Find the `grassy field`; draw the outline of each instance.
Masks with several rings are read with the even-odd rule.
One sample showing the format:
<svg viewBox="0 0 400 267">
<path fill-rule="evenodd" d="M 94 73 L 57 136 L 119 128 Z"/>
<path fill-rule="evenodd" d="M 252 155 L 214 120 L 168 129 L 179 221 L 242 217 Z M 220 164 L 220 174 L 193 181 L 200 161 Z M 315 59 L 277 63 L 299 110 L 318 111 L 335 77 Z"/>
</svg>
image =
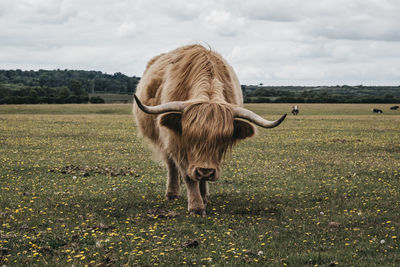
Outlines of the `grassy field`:
<svg viewBox="0 0 400 267">
<path fill-rule="evenodd" d="M 206 217 L 187 215 L 185 189 L 182 189 L 182 199 L 170 203 L 164 200 L 166 170 L 154 161 L 143 140 L 137 138 L 130 105 L 44 105 L 0 106 L 0 265 L 13 266 L 121 266 L 177 266 L 181 265 L 226 266 L 400 266 L 400 111 L 389 111 L 389 105 L 300 105 L 300 116 L 289 116 L 279 127 L 272 129 L 258 129 L 257 137 L 238 144 L 225 162 L 221 179 L 211 184 L 211 195 Z M 272 120 L 279 114 L 291 111 L 291 104 L 252 104 L 247 107 Z M 384 115 L 372 115 L 371 107 L 383 108 Z"/>
</svg>

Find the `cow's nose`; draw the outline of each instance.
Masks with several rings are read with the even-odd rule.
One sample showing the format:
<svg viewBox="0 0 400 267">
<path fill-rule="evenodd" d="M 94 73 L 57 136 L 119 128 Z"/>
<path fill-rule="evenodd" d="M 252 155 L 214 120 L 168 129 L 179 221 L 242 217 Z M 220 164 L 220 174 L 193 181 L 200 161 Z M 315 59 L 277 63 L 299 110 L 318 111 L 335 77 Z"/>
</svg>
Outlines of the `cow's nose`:
<svg viewBox="0 0 400 267">
<path fill-rule="evenodd" d="M 214 175 L 216 171 L 214 168 L 196 168 L 196 172 L 197 176 L 204 178 L 206 178 L 210 177 Z"/>
</svg>

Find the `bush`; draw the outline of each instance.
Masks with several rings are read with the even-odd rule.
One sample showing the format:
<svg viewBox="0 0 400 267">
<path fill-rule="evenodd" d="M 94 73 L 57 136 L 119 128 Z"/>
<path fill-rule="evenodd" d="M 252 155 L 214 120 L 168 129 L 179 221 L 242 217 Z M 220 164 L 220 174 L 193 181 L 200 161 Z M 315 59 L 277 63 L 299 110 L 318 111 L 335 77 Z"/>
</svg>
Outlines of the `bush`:
<svg viewBox="0 0 400 267">
<path fill-rule="evenodd" d="M 80 95 L 78 98 L 78 102 L 76 102 L 80 104 L 83 103 L 87 103 L 89 102 L 89 98 L 88 95 Z"/>
<path fill-rule="evenodd" d="M 90 98 L 89 102 L 93 104 L 98 104 L 105 103 L 104 99 L 98 96 L 94 96 Z"/>
</svg>

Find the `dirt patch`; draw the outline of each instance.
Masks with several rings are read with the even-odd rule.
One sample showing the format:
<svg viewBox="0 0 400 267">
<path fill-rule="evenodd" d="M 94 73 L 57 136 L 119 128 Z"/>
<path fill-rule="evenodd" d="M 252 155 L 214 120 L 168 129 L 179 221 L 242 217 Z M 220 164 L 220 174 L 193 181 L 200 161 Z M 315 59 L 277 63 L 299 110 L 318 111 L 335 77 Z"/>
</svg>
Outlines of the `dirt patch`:
<svg viewBox="0 0 400 267">
<path fill-rule="evenodd" d="M 137 171 L 132 168 L 127 167 L 119 168 L 108 167 L 100 166 L 84 166 L 69 165 L 65 166 L 60 169 L 51 169 L 50 172 L 59 172 L 65 174 L 72 174 L 81 176 L 85 177 L 90 176 L 95 174 L 99 174 L 111 176 L 133 176 L 138 177 L 140 176 Z"/>
<path fill-rule="evenodd" d="M 8 248 L 4 247 L 0 247 L 0 253 L 7 254 L 10 250 Z"/>
<path fill-rule="evenodd" d="M 337 222 L 332 221 L 327 224 L 329 225 L 327 225 L 330 230 L 333 231 L 337 230 L 343 226 L 341 224 Z"/>
<path fill-rule="evenodd" d="M 101 223 L 100 223 L 97 225 L 87 227 L 87 231 L 97 230 L 104 231 L 115 229 L 115 227 L 113 226 L 105 225 Z"/>
<path fill-rule="evenodd" d="M 0 234 L 0 238 L 3 239 L 8 239 L 15 238 L 18 236 L 15 234 L 2 234 L 1 236 Z"/>
<path fill-rule="evenodd" d="M 150 209 L 149 211 L 148 209 L 147 215 L 151 218 L 172 218 L 176 217 L 180 215 L 180 213 L 176 211 L 163 209 Z"/>
<path fill-rule="evenodd" d="M 197 247 L 199 245 L 199 241 L 196 239 L 192 239 L 194 240 L 188 240 L 182 243 L 181 244 L 182 247 L 191 248 Z"/>
<path fill-rule="evenodd" d="M 358 138 L 354 139 L 345 139 L 339 138 L 335 138 L 331 140 L 331 142 L 338 143 L 351 143 L 362 142 L 362 140 Z"/>
</svg>

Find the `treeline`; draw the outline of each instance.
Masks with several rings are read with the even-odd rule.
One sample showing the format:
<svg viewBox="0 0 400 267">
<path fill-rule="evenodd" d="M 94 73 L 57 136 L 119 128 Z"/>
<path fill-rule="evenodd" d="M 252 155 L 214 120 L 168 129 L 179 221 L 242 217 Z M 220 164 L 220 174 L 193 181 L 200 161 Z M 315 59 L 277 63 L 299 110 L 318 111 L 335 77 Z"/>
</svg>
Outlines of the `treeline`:
<svg viewBox="0 0 400 267">
<path fill-rule="evenodd" d="M 89 103 L 89 98 L 88 93 L 80 90 L 77 91 L 73 90 L 69 87 L 42 87 L 36 86 L 19 88 L 15 90 L 0 85 L 0 104 L 28 104 L 51 103 L 61 104 L 66 103 Z"/>
<path fill-rule="evenodd" d="M 99 94 L 115 94 L 132 95 L 135 91 L 140 78 L 135 76 L 130 77 L 118 72 L 112 75 L 103 73 L 99 71 L 65 70 L 52 70 L 27 71 L 17 70 L 0 70 L 0 104 L 25 104 L 48 103 L 105 103 Z M 260 85 L 242 85 L 244 101 L 248 103 L 302 103 L 400 103 L 400 86 L 350 86 L 346 85 L 340 86 L 321 86 L 317 87 L 295 86 L 267 86 Z M 89 98 L 89 94 L 97 96 Z"/>
<path fill-rule="evenodd" d="M 89 102 L 98 103 L 104 102 L 98 96 L 89 99 L 89 93 L 104 93 L 133 94 L 140 79 L 137 76 L 129 77 L 121 73 L 116 73 L 111 75 L 96 71 L 68 70 L 45 70 L 33 71 L 11 70 L 0 70 L 0 104 L 25 104 L 48 103 L 85 103 Z"/>
<path fill-rule="evenodd" d="M 271 87 L 259 85 L 257 86 L 250 86 L 242 85 L 242 89 L 245 102 L 250 103 L 400 103 L 400 86 L 350 86 L 346 85 L 340 86 L 310 87 L 296 86 L 283 86 Z"/>
</svg>

